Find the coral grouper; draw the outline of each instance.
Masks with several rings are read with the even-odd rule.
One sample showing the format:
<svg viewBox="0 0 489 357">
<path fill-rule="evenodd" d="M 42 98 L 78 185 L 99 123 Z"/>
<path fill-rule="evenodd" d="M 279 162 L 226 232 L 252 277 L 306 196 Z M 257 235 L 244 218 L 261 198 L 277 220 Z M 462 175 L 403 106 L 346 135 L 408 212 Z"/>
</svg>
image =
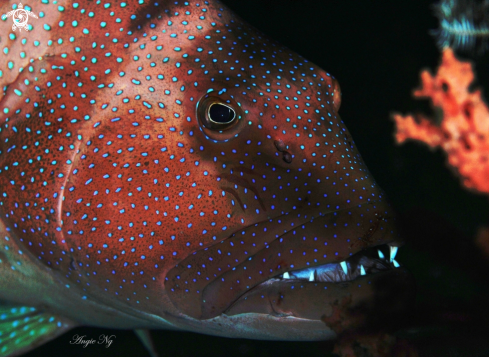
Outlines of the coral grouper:
<svg viewBox="0 0 489 357">
<path fill-rule="evenodd" d="M 342 96 L 336 78 L 248 25 L 217 1 L 194 0 L 84 1 L 43 0 L 24 5 L 24 10 L 39 16 L 21 20 L 22 10 L 1 20 L 0 115 L 0 356 L 20 354 L 79 325 L 134 329 L 165 329 L 186 330 L 221 336 L 283 340 L 310 340 L 333 339 L 343 331 L 361 328 L 399 312 L 411 297 L 411 278 L 395 259 L 400 243 L 391 207 L 368 171 L 338 113 Z M 3 15 L 20 7 L 12 2 L 4 2 L 0 8 Z M 28 20 L 28 31 L 11 23 Z"/>
</svg>

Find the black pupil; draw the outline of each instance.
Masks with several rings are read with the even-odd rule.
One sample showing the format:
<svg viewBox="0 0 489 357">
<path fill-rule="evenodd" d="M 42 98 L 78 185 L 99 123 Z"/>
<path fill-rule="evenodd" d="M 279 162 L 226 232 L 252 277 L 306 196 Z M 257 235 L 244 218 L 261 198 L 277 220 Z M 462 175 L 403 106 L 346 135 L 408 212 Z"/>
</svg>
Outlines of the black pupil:
<svg viewBox="0 0 489 357">
<path fill-rule="evenodd" d="M 218 123 L 227 123 L 231 121 L 234 117 L 234 111 L 228 107 L 224 105 L 219 104 L 215 104 L 213 105 L 212 105 L 209 111 L 209 115 L 211 120 Z"/>
</svg>

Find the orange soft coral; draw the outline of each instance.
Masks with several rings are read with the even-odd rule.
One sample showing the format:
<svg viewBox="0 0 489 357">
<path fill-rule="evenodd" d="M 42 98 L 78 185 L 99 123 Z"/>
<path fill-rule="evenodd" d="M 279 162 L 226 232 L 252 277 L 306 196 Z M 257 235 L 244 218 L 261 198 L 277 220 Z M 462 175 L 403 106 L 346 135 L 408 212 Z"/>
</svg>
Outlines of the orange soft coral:
<svg viewBox="0 0 489 357">
<path fill-rule="evenodd" d="M 434 125 L 433 121 L 421 115 L 416 116 L 395 114 L 393 116 L 397 126 L 397 131 L 395 135 L 397 142 L 401 143 L 408 139 L 418 140 L 426 143 L 431 147 L 441 147 L 448 155 L 448 162 L 460 175 L 465 186 L 489 195 L 489 109 L 482 99 L 480 90 L 469 92 L 468 88 L 474 78 L 471 64 L 467 62 L 461 62 L 456 59 L 452 50 L 448 48 L 443 51 L 442 61 L 437 74 L 433 77 L 427 70 L 421 73 L 421 88 L 414 91 L 414 97 L 423 98 L 430 98 L 434 107 L 441 109 L 443 113 L 443 119 L 440 125 Z"/>
</svg>

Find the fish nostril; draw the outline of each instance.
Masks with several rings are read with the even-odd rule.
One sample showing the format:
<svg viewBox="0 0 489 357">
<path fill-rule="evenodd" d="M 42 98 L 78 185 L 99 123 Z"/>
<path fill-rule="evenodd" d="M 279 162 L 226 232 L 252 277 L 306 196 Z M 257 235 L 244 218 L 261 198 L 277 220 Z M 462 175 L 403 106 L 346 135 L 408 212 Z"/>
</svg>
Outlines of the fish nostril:
<svg viewBox="0 0 489 357">
<path fill-rule="evenodd" d="M 286 147 L 285 142 L 284 144 L 283 140 L 279 139 L 280 140 L 275 140 L 274 142 L 275 146 L 279 152 L 281 152 L 285 151 Z"/>
<path fill-rule="evenodd" d="M 279 139 L 277 140 L 275 140 L 274 143 L 275 146 L 278 151 L 283 153 L 283 160 L 287 163 L 291 163 L 292 159 L 292 155 L 288 152 L 284 149 L 286 149 L 286 145 L 283 140 Z"/>
<path fill-rule="evenodd" d="M 291 163 L 292 161 L 292 156 L 289 152 L 285 151 L 283 153 L 283 160 L 287 163 Z"/>
</svg>

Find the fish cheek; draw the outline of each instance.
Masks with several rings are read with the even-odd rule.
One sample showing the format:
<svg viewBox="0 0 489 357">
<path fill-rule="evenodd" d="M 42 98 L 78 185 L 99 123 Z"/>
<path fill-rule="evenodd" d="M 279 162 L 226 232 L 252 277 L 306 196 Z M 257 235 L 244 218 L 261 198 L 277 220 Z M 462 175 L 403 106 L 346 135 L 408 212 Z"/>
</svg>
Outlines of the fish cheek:
<svg viewBox="0 0 489 357">
<path fill-rule="evenodd" d="M 240 224 L 235 217 L 225 217 L 233 208 L 230 202 L 220 197 L 213 164 L 205 161 L 196 147 L 177 131 L 168 130 L 173 123 L 159 122 L 157 115 L 151 115 L 149 119 L 138 120 L 138 125 L 134 126 L 124 118 L 115 122 L 107 121 L 92 132 L 85 145 L 81 145 L 73 170 L 63 203 L 63 230 L 81 274 L 90 281 L 90 286 L 106 288 L 110 295 L 116 292 L 119 298 L 134 300 L 133 291 L 144 291 L 145 297 L 153 295 L 153 299 L 144 299 L 154 307 L 162 292 L 157 289 L 143 289 L 144 285 L 154 288 L 156 279 L 160 287 L 168 266 L 173 266 L 198 248 L 205 247 L 229 235 L 222 227 Z"/>
</svg>

